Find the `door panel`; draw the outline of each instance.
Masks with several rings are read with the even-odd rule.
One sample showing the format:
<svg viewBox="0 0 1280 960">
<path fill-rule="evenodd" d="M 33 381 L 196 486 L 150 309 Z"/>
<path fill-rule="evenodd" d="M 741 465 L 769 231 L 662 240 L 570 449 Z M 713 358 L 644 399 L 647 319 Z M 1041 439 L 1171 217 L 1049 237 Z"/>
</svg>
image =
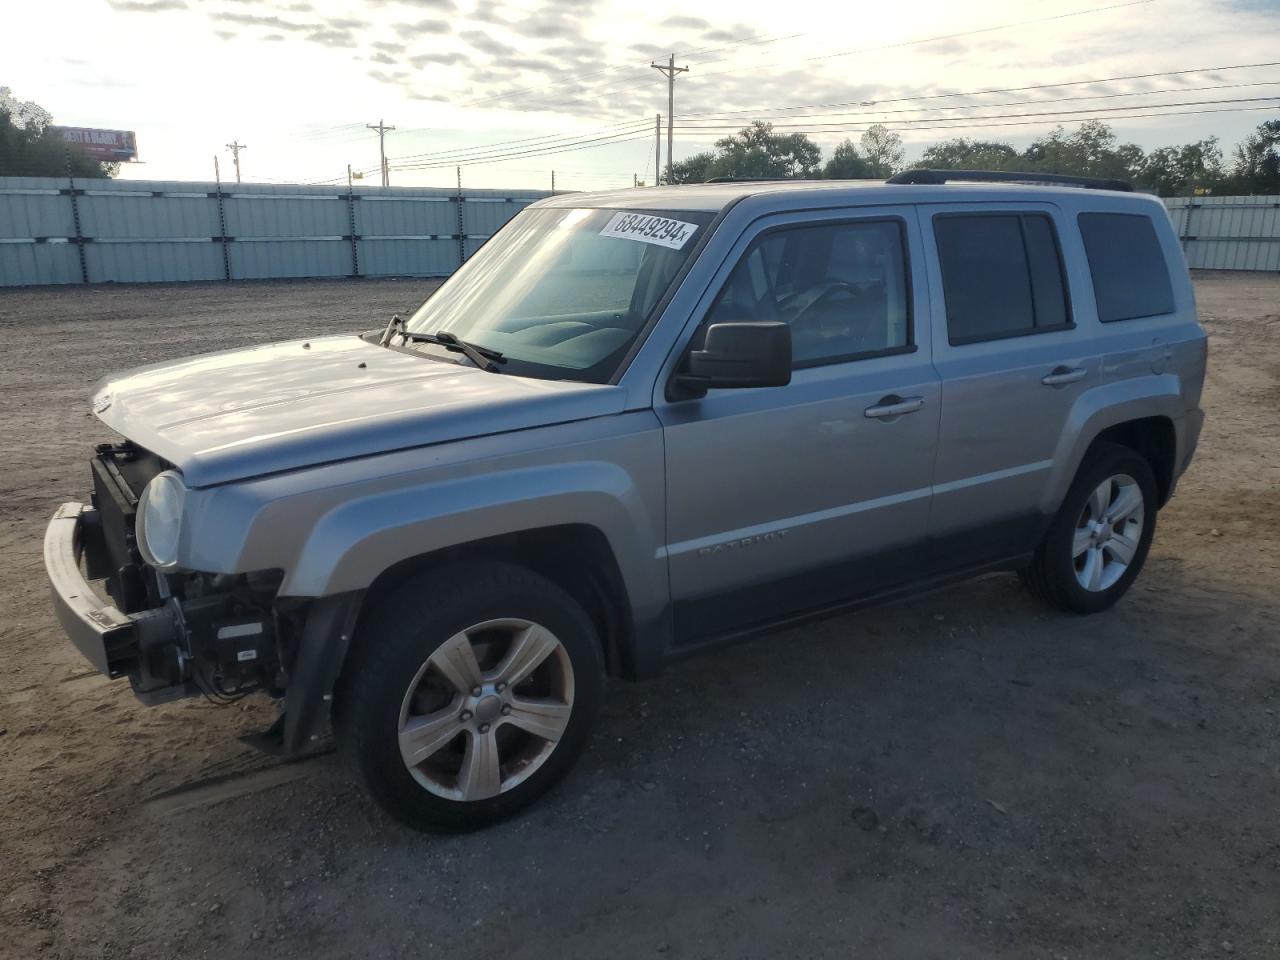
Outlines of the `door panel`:
<svg viewBox="0 0 1280 960">
<path fill-rule="evenodd" d="M 958 205 L 921 207 L 922 230 L 928 239 L 925 248 L 932 293 L 934 362 L 942 381 L 942 407 L 929 529 L 937 567 L 948 569 L 1011 556 L 1033 549 L 1047 519 L 1040 510 L 1058 444 L 1077 395 L 1097 381 L 1100 361 L 1085 323 L 1089 319 L 1073 313 L 1075 326 L 1062 329 L 1060 306 L 1053 313 L 1055 328 L 975 342 L 953 343 L 954 331 L 949 334 L 944 274 L 933 239 L 935 217 L 952 218 Z M 1063 276 L 1088 276 L 1070 268 L 1079 251 L 1068 235 L 1071 225 L 1047 204 L 962 205 L 965 216 L 1032 214 L 1050 218 L 1056 227 Z M 1017 323 L 997 316 L 991 326 L 1004 331 Z M 1078 292 L 1064 279 L 1070 304 L 1078 299 Z M 1018 283 L 1037 274 L 1029 267 Z"/>
<path fill-rule="evenodd" d="M 701 399 L 656 404 L 666 440 L 668 503 L 668 556 L 677 640 L 686 642 L 731 632 L 800 611 L 871 593 L 910 574 L 905 565 L 924 548 L 940 396 L 926 335 L 924 347 L 796 370 L 786 387 L 711 391 Z M 913 270 L 908 281 L 917 314 L 928 303 L 921 270 Z M 868 218 L 889 213 L 902 218 L 912 252 L 920 243 L 909 211 L 867 211 Z M 746 236 L 724 266 L 721 284 L 752 239 Z M 778 225 L 769 220 L 755 234 Z M 714 300 L 717 284 L 705 300 Z"/>
</svg>

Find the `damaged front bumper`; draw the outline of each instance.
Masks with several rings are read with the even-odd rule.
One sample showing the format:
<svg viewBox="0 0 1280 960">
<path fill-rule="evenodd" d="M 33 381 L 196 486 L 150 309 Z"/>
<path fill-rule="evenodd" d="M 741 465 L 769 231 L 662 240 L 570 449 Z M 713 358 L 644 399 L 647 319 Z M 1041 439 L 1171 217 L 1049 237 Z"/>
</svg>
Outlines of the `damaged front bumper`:
<svg viewBox="0 0 1280 960">
<path fill-rule="evenodd" d="M 85 572 L 102 571 L 108 555 L 97 509 L 74 502 L 61 505 L 46 528 L 44 556 L 56 616 L 72 643 L 95 669 L 111 678 L 128 677 L 135 694 L 144 704 L 153 705 L 188 696 L 223 696 L 228 692 L 218 679 L 236 682 L 232 695 L 259 689 L 280 700 L 284 712 L 271 730 L 246 739 L 256 747 L 287 758 L 324 750 L 332 738 L 331 709 L 334 687 L 351 639 L 363 593 L 357 592 L 292 602 L 288 613 L 277 619 L 264 600 L 237 600 L 236 593 L 214 591 L 180 599 L 172 596 L 161 606 L 127 614 L 97 593 Z M 287 658 L 278 657 L 276 619 L 293 626 L 287 631 Z"/>
<path fill-rule="evenodd" d="M 139 668 L 140 651 L 153 647 L 178 643 L 182 629 L 173 611 L 166 606 L 127 615 L 98 595 L 81 570 L 85 550 L 93 548 L 92 537 L 101 537 L 98 513 L 93 507 L 70 501 L 59 508 L 47 527 L 44 542 L 44 560 L 52 591 L 53 605 L 60 624 L 73 644 L 95 669 L 112 678 L 136 674 Z"/>
</svg>

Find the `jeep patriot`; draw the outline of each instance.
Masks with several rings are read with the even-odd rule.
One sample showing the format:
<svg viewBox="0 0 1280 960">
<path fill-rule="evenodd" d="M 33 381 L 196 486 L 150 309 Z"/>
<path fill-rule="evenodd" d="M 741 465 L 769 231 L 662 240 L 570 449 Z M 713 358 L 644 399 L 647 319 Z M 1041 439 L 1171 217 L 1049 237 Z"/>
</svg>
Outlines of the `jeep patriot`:
<svg viewBox="0 0 1280 960">
<path fill-rule="evenodd" d="M 1207 348 L 1178 240 L 1159 201 L 1117 183 L 1019 174 L 913 171 L 884 182 L 732 182 L 555 196 L 521 211 L 409 317 L 373 331 L 203 355 L 107 377 L 92 393 L 93 411 L 118 438 L 95 449 L 90 503 L 64 503 L 47 528 L 44 555 L 59 619 L 77 649 L 105 676 L 128 679 L 143 704 L 196 695 L 226 703 L 260 690 L 279 702 L 278 721 L 254 742 L 286 758 L 337 747 L 380 804 L 401 821 L 423 829 L 469 829 L 514 813 L 563 777 L 585 746 L 610 676 L 648 678 L 669 658 L 807 616 L 890 599 L 992 571 L 1016 571 L 1037 598 L 1058 609 L 1092 615 L 1118 601 L 1139 574 L 1164 505 L 1197 447 Z"/>
</svg>

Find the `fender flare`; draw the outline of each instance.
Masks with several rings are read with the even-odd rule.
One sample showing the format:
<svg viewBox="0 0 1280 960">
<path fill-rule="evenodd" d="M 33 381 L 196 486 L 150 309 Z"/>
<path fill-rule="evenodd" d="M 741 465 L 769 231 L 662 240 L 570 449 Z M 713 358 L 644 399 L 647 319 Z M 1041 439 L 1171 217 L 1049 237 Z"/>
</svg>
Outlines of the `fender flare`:
<svg viewBox="0 0 1280 960">
<path fill-rule="evenodd" d="M 637 618 L 644 618 L 666 602 L 665 568 L 653 544 L 661 542 L 661 517 L 652 517 L 633 479 L 618 465 L 598 460 L 512 470 L 372 493 L 343 503 L 323 515 L 311 530 L 279 590 L 281 596 L 320 597 L 366 589 L 384 571 L 401 562 L 439 550 L 509 534 L 566 524 L 589 525 L 600 531 L 611 549 Z"/>
<path fill-rule="evenodd" d="M 1175 374 L 1162 374 L 1127 379 L 1104 384 L 1081 393 L 1072 406 L 1053 457 L 1053 466 L 1040 508 L 1046 516 L 1056 513 L 1077 473 L 1089 448 L 1099 435 L 1107 429 L 1127 422 L 1155 417 L 1165 417 L 1173 423 L 1176 435 L 1181 436 L 1180 422 L 1185 416 L 1180 380 Z"/>
</svg>

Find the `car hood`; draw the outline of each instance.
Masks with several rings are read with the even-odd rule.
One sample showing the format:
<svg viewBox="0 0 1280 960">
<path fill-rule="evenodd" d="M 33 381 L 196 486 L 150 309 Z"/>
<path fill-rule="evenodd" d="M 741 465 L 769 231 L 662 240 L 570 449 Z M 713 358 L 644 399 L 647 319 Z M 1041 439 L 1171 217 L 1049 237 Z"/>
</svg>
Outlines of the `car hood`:
<svg viewBox="0 0 1280 960">
<path fill-rule="evenodd" d="M 381 347 L 350 334 L 215 353 L 141 368 L 102 380 L 93 393 L 93 411 L 113 430 L 178 466 L 189 486 L 200 487 L 323 463 L 466 438 L 620 413 L 625 393 L 620 387 L 515 377 Z"/>
</svg>

